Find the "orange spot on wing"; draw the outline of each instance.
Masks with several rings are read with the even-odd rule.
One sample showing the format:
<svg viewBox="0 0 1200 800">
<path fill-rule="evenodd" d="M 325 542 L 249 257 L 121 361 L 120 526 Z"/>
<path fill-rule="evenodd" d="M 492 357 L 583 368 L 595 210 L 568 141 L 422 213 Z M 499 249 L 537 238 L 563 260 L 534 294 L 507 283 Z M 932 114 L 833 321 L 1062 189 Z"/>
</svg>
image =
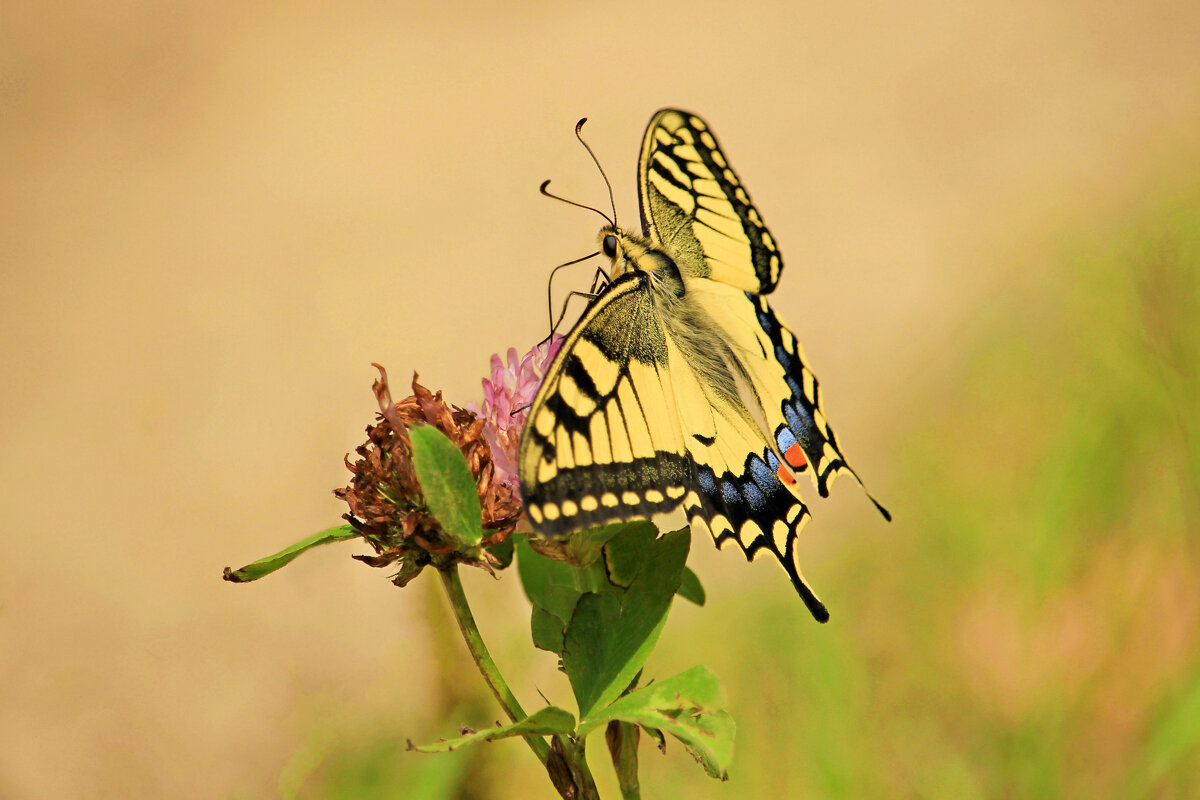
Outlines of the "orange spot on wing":
<svg viewBox="0 0 1200 800">
<path fill-rule="evenodd" d="M 786 485 L 795 485 L 796 480 L 792 473 L 781 463 L 777 469 L 778 478 Z"/>
<path fill-rule="evenodd" d="M 803 452 L 799 444 L 794 443 L 784 452 L 784 457 L 788 464 L 794 468 L 801 468 L 807 463 Z"/>
</svg>

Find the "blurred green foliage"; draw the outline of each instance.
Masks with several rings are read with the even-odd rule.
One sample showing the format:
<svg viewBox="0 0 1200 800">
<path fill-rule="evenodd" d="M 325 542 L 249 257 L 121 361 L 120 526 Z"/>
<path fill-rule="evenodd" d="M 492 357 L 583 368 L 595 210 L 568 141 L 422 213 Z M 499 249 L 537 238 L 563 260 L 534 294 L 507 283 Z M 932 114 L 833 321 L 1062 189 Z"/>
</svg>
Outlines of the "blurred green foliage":
<svg viewBox="0 0 1200 800">
<path fill-rule="evenodd" d="M 1011 269 L 1012 281 L 980 304 L 972 331 L 929 358 L 945 367 L 911 378 L 912 397 L 898 399 L 892 480 L 886 491 L 898 521 L 881 533 L 845 531 L 847 545 L 822 566 L 821 584 L 836 611 L 830 626 L 814 626 L 790 592 L 760 584 L 701 611 L 671 621 L 655 659 L 709 665 L 725 684 L 740 725 L 729 783 L 712 783 L 677 749 L 661 759 L 643 742 L 643 786 L 671 788 L 663 797 L 940 798 L 1200 798 L 1200 336 L 1200 190 L 1159 198 L 1118 224 L 1080 232 Z M 378 743 L 313 780 L 302 797 L 552 797 L 547 784 L 509 784 L 496 769 L 487 785 L 464 770 Z M 412 793 L 432 768 L 445 780 L 437 795 Z M 346 788 L 352 775 L 365 776 L 355 793 Z M 386 767 L 370 767 L 373 752 Z"/>
</svg>

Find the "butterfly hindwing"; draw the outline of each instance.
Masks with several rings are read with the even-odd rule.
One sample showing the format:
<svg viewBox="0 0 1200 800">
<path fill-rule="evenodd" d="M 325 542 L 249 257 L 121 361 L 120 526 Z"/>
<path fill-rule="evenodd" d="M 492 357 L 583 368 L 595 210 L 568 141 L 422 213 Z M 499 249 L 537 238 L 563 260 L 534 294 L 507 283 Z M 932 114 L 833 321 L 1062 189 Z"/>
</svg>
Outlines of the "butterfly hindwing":
<svg viewBox="0 0 1200 800">
<path fill-rule="evenodd" d="M 705 313 L 713 329 L 720 332 L 722 344 L 728 347 L 729 370 L 740 377 L 742 402 L 748 414 L 733 416 L 741 424 L 728 426 L 706 449 L 707 442 L 693 441 L 687 444 L 698 469 L 695 487 L 684 503 L 693 526 L 709 532 L 720 546 L 734 539 L 750 559 L 769 552 L 777 559 L 816 618 L 827 619 L 827 612 L 803 577 L 797 562 L 796 541 L 810 515 L 796 480 L 799 472 L 817 473 L 808 464 L 807 452 L 797 444 L 798 438 L 815 425 L 806 416 L 805 399 L 792 388 L 804 382 L 799 373 L 793 379 L 790 368 L 800 369 L 802 362 L 794 356 L 787 365 L 780 360 L 780 348 L 792 346 L 791 333 L 778 322 L 764 299 L 712 281 L 700 279 L 689 282 L 689 300 Z M 719 449 L 724 469 L 714 467 L 708 452 Z M 803 439 L 819 451 L 826 440 L 806 435 Z"/>
<path fill-rule="evenodd" d="M 677 262 L 684 274 L 705 277 L 758 294 L 769 293 L 776 287 L 783 265 L 775 242 L 711 132 L 700 117 L 668 108 L 657 113 L 646 130 L 639 166 L 639 184 L 643 227 L 647 235 L 678 255 Z"/>
<path fill-rule="evenodd" d="M 822 497 L 828 497 L 829 488 L 837 477 L 844 473 L 850 474 L 861 484 L 857 474 L 848 465 L 826 416 L 819 382 L 805 358 L 802 347 L 791 331 L 782 324 L 765 298 L 746 295 L 754 308 L 759 327 L 769 340 L 774 360 L 780 365 L 788 393 L 780 398 L 776 409 L 782 416 L 770 432 L 772 440 L 787 463 L 796 471 L 809 471 L 813 484 Z M 890 521 L 891 514 L 868 493 L 868 497 L 884 517 Z"/>
</svg>

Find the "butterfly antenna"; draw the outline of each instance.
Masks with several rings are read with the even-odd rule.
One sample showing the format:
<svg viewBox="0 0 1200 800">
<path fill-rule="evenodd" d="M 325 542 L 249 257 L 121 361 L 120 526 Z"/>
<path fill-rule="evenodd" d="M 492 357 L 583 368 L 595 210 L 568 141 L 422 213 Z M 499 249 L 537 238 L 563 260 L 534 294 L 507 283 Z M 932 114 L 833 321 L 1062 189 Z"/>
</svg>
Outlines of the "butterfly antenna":
<svg viewBox="0 0 1200 800">
<path fill-rule="evenodd" d="M 612 225 L 616 228 L 616 217 L 615 202 L 611 184 L 600 163 L 594 152 L 582 137 L 581 132 L 583 126 L 586 122 L 588 118 L 583 118 L 576 124 L 575 131 L 576 136 L 587 151 L 596 165 L 606 185 L 610 199 L 610 203 L 612 210 L 613 220 Z"/>
<path fill-rule="evenodd" d="M 552 193 L 547 190 L 547 186 L 552 182 L 548 179 L 541 184 L 539 189 L 540 193 L 550 198 L 555 199 L 573 206 L 592 211 L 598 214 L 603 218 L 611 225 L 615 227 L 615 221 L 596 208 L 572 201 Z"/>
</svg>

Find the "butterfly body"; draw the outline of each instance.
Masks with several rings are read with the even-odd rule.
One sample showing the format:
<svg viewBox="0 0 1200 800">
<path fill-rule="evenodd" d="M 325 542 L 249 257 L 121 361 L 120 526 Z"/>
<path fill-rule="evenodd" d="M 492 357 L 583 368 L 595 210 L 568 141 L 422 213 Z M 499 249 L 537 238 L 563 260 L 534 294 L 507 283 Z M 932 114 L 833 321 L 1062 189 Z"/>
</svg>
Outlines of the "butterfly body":
<svg viewBox="0 0 1200 800">
<path fill-rule="evenodd" d="M 813 615 L 823 622 L 829 614 L 798 571 L 794 542 L 810 514 L 799 493 L 796 476 L 807 471 L 822 497 L 840 472 L 850 472 L 824 414 L 817 383 L 794 336 L 780 322 L 762 295 L 774 290 L 783 265 L 774 241 L 705 123 L 697 116 L 670 109 L 656 113 L 647 130 L 638 167 L 643 235 L 609 225 L 599 231 L 601 250 L 612 260 L 612 279 L 568 334 L 531 408 L 517 460 L 524 499 L 534 530 L 552 536 L 613 520 L 647 517 L 683 506 L 694 529 L 708 530 L 719 547 L 735 541 L 750 559 L 767 552 L 777 558 Z"/>
</svg>

